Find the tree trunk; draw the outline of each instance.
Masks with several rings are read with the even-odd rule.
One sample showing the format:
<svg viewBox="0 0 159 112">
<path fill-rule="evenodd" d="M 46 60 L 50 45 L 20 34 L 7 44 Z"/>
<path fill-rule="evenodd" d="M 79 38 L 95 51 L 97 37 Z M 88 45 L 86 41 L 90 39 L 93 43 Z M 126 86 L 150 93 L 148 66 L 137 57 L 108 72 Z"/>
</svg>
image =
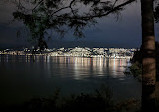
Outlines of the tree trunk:
<svg viewBox="0 0 159 112">
<path fill-rule="evenodd" d="M 157 70 L 156 75 L 156 86 L 155 90 L 157 102 L 158 106 L 157 104 L 158 110 L 159 112 L 159 44 L 157 41 L 156 43 L 156 72 Z"/>
<path fill-rule="evenodd" d="M 144 112 L 148 111 L 149 112 L 155 112 L 155 93 L 156 75 L 156 67 L 155 50 L 155 45 L 154 28 L 154 23 L 153 6 L 153 0 L 141 0 L 141 6 L 142 24 L 142 111 Z"/>
</svg>

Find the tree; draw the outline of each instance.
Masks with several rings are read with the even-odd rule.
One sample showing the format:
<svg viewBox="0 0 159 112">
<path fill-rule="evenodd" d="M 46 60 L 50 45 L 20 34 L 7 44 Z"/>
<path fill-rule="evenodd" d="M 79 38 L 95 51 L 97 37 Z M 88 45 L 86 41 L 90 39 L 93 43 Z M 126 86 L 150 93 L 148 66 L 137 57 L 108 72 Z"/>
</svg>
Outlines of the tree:
<svg viewBox="0 0 159 112">
<path fill-rule="evenodd" d="M 125 6 L 137 0 L 128 0 L 124 1 L 120 0 L 111 0 L 113 1 L 105 0 L 91 0 L 93 1 L 87 0 L 72 0 L 68 2 L 69 1 L 61 0 L 33 0 L 32 3 L 33 4 L 31 10 L 27 10 L 27 12 L 25 7 L 23 6 L 21 1 L 18 1 L 18 11 L 13 13 L 14 17 L 23 21 L 28 27 L 29 28 L 32 35 L 33 39 L 38 40 L 38 45 L 42 45 L 39 43 L 45 43 L 44 38 L 44 34 L 48 31 L 46 30 L 51 29 L 63 35 L 67 32 L 66 28 L 72 31 L 73 29 L 75 37 L 76 36 L 80 37 L 84 36 L 82 30 L 86 27 L 96 23 L 96 18 L 99 18 L 110 15 L 110 14 L 114 14 L 118 15 L 121 10 L 123 10 L 124 6 Z M 155 49 L 154 26 L 153 4 L 153 0 L 141 0 L 142 20 L 142 75 L 142 110 L 145 111 L 149 110 L 150 111 L 154 110 L 155 104 L 155 95 L 154 93 L 156 81 L 156 68 Z M 80 11 L 78 5 L 81 4 L 86 8 L 87 12 L 82 12 Z M 42 44 L 45 45 L 47 44 Z"/>
<path fill-rule="evenodd" d="M 159 68 L 158 70 L 159 66 L 159 60 L 157 60 L 157 66 L 156 64 L 157 68 L 156 81 L 156 88 L 155 88 L 157 103 L 158 101 L 157 105 L 159 105 Z M 158 23 L 159 23 L 159 1 L 155 0 L 158 2 L 155 4 L 158 4 L 154 6 L 156 6 L 155 9 L 155 13 L 154 14 L 155 18 L 155 22 Z M 157 51 L 156 53 L 157 57 L 159 54 L 159 51 Z M 158 46 L 157 44 L 156 49 L 159 49 L 159 45 Z M 158 59 L 159 58 L 157 58 L 157 59 Z M 159 109 L 158 110 L 159 112 Z"/>
<path fill-rule="evenodd" d="M 153 0 L 141 0 L 142 22 L 142 110 L 145 111 L 155 111 L 155 99 L 156 95 L 155 95 L 156 77 L 156 62 L 155 45 L 154 27 L 154 22 L 153 5 Z"/>
<path fill-rule="evenodd" d="M 55 32 L 59 34 L 62 36 L 69 31 L 72 31 L 74 36 L 79 37 L 83 37 L 84 35 L 82 31 L 83 31 L 85 27 L 88 27 L 97 23 L 96 18 L 100 18 L 111 14 L 115 14 L 117 18 L 121 10 L 123 10 L 124 6 L 131 3 L 135 1 L 136 0 L 125 0 L 127 1 L 119 0 L 91 0 L 93 1 L 87 0 L 32 0 L 30 1 L 32 5 L 28 5 L 27 7 L 26 3 L 31 4 L 29 3 L 21 0 L 19 1 L 15 2 L 17 5 L 18 9 L 17 11 L 13 13 L 14 18 L 20 20 L 22 20 L 24 24 L 28 27 L 32 36 L 32 38 L 37 44 L 38 45 L 42 45 L 38 43 L 41 41 L 44 43 L 44 35 L 46 35 L 49 28 L 50 29 L 54 31 L 52 31 L 55 35 Z M 83 7 L 86 10 L 81 11 Z M 80 4 L 82 7 L 81 9 L 79 6 Z M 45 46 L 42 48 L 47 47 Z M 47 45 L 45 44 L 44 44 L 43 45 Z"/>
<path fill-rule="evenodd" d="M 133 75 L 141 80 L 140 78 L 141 74 L 135 74 L 135 72 L 139 71 L 137 72 L 143 71 L 142 78 L 143 90 L 142 94 L 143 98 L 143 111 L 154 109 L 155 109 L 154 104 L 155 106 L 155 100 L 157 99 L 158 101 L 159 97 L 159 64 L 159 59 L 158 61 L 159 55 L 158 53 L 159 49 L 158 45 L 159 46 L 158 42 L 156 42 L 156 50 L 155 48 L 155 44 L 154 39 L 155 41 L 154 34 L 154 27 L 153 20 L 154 22 L 153 13 L 153 1 L 149 1 L 149 3 L 145 1 L 144 0 L 144 4 L 142 0 L 142 19 L 143 39 L 143 43 L 141 47 L 140 51 L 137 51 L 134 56 L 132 62 L 133 62 L 133 66 L 130 67 L 131 72 L 134 73 Z M 158 23 L 159 21 L 159 6 L 158 1 L 154 1 L 156 2 L 155 5 L 156 6 L 154 12 L 155 22 Z M 156 67 L 155 65 L 155 61 L 156 61 Z M 141 63 L 143 67 L 140 66 Z M 157 71 L 156 68 L 154 68 L 157 67 Z M 140 69 L 144 68 L 143 69 L 143 70 Z M 148 6 L 145 5 L 147 4 Z M 157 60 L 155 60 L 156 58 Z M 143 54 L 143 57 L 142 56 Z M 143 59 L 143 62 L 142 60 Z M 148 64 L 145 64 L 146 63 Z M 157 72 L 157 75 L 156 73 Z"/>
</svg>

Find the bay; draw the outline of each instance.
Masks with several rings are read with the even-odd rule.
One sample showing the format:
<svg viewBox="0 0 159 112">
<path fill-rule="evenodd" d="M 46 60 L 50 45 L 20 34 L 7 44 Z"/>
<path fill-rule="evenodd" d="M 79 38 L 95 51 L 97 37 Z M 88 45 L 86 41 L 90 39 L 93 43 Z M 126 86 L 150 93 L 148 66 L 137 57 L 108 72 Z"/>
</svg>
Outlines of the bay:
<svg viewBox="0 0 159 112">
<path fill-rule="evenodd" d="M 125 69 L 130 65 L 129 59 L 111 59 L 98 57 L 94 58 L 78 57 L 62 57 L 40 56 L 27 56 L 5 55 L 0 55 L 0 103 L 7 104 L 14 104 L 23 102 L 28 101 L 32 98 L 39 97 L 44 97 L 51 96 L 57 88 L 60 88 L 62 95 L 66 96 L 72 94 L 80 94 L 81 92 L 86 93 L 92 93 L 96 89 L 100 88 L 101 85 L 105 85 L 111 89 L 115 100 L 121 100 L 131 98 L 135 98 L 140 99 L 141 95 L 141 84 L 131 76 L 128 76 L 124 74 Z"/>
</svg>

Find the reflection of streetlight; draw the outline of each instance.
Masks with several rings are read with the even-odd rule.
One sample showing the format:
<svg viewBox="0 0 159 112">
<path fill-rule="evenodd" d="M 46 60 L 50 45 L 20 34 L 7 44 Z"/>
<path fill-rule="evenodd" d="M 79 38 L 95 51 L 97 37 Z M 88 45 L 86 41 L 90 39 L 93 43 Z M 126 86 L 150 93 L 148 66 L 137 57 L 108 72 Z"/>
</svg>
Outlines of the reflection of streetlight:
<svg viewBox="0 0 159 112">
<path fill-rule="evenodd" d="M 49 64 L 50 60 L 50 56 L 47 56 L 47 61 Z"/>
<path fill-rule="evenodd" d="M 75 74 L 74 75 L 74 79 L 79 80 L 81 79 L 80 75 L 80 71 L 77 69 L 79 69 L 78 66 L 78 61 L 77 57 L 75 57 L 74 64 L 74 68 Z"/>
<path fill-rule="evenodd" d="M 114 71 L 116 67 L 115 66 L 116 66 L 115 61 L 115 59 L 112 60 L 114 60 L 114 65 L 113 64 L 114 67 Z"/>
<path fill-rule="evenodd" d="M 101 56 L 100 58 L 100 67 L 102 63 L 101 60 Z"/>
<path fill-rule="evenodd" d="M 121 59 L 120 60 L 120 66 L 122 66 Z"/>
<path fill-rule="evenodd" d="M 70 59 L 69 58 L 71 57 L 66 57 L 67 61 L 67 64 L 70 63 Z"/>
</svg>

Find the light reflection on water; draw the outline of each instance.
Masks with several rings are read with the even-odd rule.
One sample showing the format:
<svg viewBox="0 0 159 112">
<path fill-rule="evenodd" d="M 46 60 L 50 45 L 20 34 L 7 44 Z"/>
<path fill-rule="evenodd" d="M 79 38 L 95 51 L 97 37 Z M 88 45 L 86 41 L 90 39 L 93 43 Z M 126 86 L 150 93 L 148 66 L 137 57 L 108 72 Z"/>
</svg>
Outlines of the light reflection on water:
<svg viewBox="0 0 159 112">
<path fill-rule="evenodd" d="M 86 92 L 92 91 L 93 89 L 97 89 L 101 84 L 105 84 L 112 88 L 116 98 L 135 97 L 140 97 L 141 91 L 141 85 L 135 80 L 131 77 L 126 76 L 123 72 L 125 71 L 126 67 L 129 63 L 127 59 L 117 59 L 95 58 L 73 57 L 61 57 L 39 56 L 20 56 L 0 55 L 0 73 L 1 71 L 0 80 L 0 88 L 2 92 L 0 94 L 0 101 L 9 102 L 15 103 L 15 99 L 19 102 L 33 97 L 34 96 L 46 96 L 52 94 L 56 87 L 62 88 L 64 94 Z M 12 91 L 12 95 L 8 94 Z M 17 97 L 19 98 L 18 101 Z"/>
</svg>

